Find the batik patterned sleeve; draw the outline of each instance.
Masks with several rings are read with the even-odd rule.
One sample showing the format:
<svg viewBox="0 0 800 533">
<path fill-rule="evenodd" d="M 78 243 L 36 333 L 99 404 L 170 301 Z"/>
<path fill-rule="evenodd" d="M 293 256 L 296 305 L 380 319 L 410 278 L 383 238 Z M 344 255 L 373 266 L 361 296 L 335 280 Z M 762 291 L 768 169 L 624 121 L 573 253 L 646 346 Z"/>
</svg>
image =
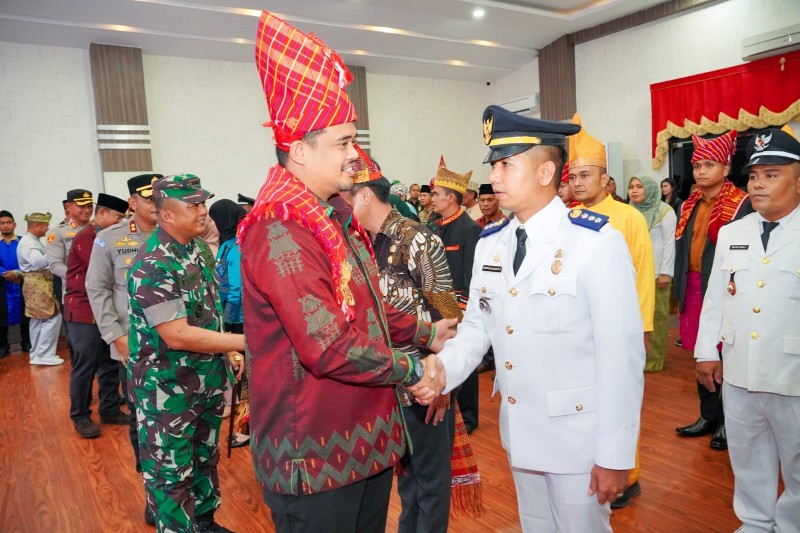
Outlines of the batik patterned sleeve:
<svg viewBox="0 0 800 533">
<path fill-rule="evenodd" d="M 351 255 L 352 277 L 349 284 L 355 298 L 355 322 L 348 322 L 341 307 L 336 301 L 329 263 L 323 249 L 311 233 L 295 223 L 273 220 L 265 222 L 265 228 L 251 228 L 242 246 L 241 272 L 244 285 L 257 293 L 267 303 L 263 312 L 275 314 L 291 346 L 292 354 L 307 371 L 317 377 L 326 377 L 353 384 L 398 384 L 407 380 L 412 367 L 408 356 L 389 349 L 380 317 L 377 311 L 380 300 L 375 301 L 363 271 Z M 406 314 L 416 330 L 416 319 Z M 408 319 L 401 327 L 411 330 Z"/>
<path fill-rule="evenodd" d="M 453 283 L 442 241 L 435 235 L 428 231 L 419 231 L 412 242 L 410 248 L 410 259 L 408 267 L 416 286 L 421 287 L 426 309 L 430 312 L 434 321 L 444 318 L 456 318 L 460 321 L 463 315 L 453 290 Z"/>
</svg>

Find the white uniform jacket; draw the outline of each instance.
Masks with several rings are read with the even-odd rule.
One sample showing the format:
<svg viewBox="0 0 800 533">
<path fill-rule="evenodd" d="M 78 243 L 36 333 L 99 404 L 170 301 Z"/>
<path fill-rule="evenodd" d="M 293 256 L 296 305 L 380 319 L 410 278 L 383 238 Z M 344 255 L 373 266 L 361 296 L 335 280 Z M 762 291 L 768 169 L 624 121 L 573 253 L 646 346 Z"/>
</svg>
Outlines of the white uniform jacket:
<svg viewBox="0 0 800 533">
<path fill-rule="evenodd" d="M 448 341 L 440 355 L 446 368 L 447 391 L 461 383 L 480 362 L 491 343 L 496 357 L 496 385 L 501 395 L 500 421 L 501 441 L 514 467 L 556 474 L 589 473 L 594 464 L 611 469 L 628 469 L 634 467 L 643 392 L 644 344 L 632 260 L 622 235 L 607 224 L 598 230 L 575 225 L 569 218 L 580 210 L 568 211 L 557 197 L 524 225 L 528 236 L 526 257 L 515 277 L 512 267 L 519 221 L 514 219 L 503 230 L 480 239 L 476 252 L 468 308 L 455 338 Z"/>
<path fill-rule="evenodd" d="M 732 385 L 755 392 L 765 392 L 800 397 L 800 214 L 796 208 L 771 234 L 766 254 L 761 241 L 761 216 L 754 213 L 723 227 L 719 234 L 712 272 L 703 304 L 695 353 L 697 361 L 718 360 L 716 344 L 722 341 L 723 379 Z"/>
</svg>

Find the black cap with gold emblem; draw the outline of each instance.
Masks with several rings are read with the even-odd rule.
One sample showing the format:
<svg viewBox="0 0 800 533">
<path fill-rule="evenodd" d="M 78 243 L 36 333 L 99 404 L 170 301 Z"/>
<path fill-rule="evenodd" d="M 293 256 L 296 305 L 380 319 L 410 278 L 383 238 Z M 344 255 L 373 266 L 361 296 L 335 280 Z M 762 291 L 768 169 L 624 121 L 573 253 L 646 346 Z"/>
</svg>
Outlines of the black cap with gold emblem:
<svg viewBox="0 0 800 533">
<path fill-rule="evenodd" d="M 75 189 L 67 192 L 65 203 L 72 202 L 79 206 L 91 205 L 94 201 L 92 194 L 90 191 L 82 189 Z"/>
<path fill-rule="evenodd" d="M 580 125 L 538 119 L 522 116 L 496 105 L 490 105 L 483 113 L 483 128 L 484 142 L 489 146 L 490 151 L 483 163 L 489 163 L 521 153 L 536 145 L 547 145 L 565 147 L 566 137 L 580 131 Z"/>
<path fill-rule="evenodd" d="M 153 173 L 145 173 L 147 174 L 138 175 L 129 179 L 127 182 L 128 189 L 131 196 L 138 194 L 144 198 L 151 198 L 153 195 L 152 183 L 157 180 L 163 178 L 163 174 Z"/>
</svg>

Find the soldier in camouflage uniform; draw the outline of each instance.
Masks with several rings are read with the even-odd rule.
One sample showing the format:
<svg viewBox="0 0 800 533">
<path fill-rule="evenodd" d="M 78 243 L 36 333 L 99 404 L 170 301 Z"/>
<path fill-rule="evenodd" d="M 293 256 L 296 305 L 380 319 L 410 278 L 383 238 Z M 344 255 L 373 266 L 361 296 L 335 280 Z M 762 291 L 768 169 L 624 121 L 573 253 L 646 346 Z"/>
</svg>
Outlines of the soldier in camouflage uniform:
<svg viewBox="0 0 800 533">
<path fill-rule="evenodd" d="M 216 466 L 219 459 L 219 434 L 226 381 L 224 359 L 220 352 L 244 351 L 244 336 L 223 333 L 218 283 L 214 276 L 214 258 L 207 244 L 197 237 L 204 231 L 207 214 L 205 201 L 213 195 L 201 188 L 199 177 L 186 174 L 164 178 L 153 183 L 154 196 L 158 213 L 158 227 L 138 253 L 130 270 L 128 283 L 131 323 L 130 327 L 128 377 L 136 403 L 141 461 L 149 506 L 155 514 L 159 532 L 230 531 L 214 523 L 214 512 L 221 502 Z M 232 367 L 241 375 L 243 355 L 228 352 Z"/>
</svg>

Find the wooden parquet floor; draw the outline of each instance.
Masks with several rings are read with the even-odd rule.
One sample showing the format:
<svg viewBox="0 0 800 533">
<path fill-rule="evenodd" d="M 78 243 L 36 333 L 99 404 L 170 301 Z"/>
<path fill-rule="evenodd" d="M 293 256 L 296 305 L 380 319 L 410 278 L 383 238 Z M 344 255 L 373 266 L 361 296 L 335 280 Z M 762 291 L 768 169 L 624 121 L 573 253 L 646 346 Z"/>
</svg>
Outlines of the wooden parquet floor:
<svg viewBox="0 0 800 533">
<path fill-rule="evenodd" d="M 124 426 L 103 426 L 100 438 L 89 440 L 79 438 L 68 417 L 69 363 L 56 367 L 29 367 L 27 354 L 15 354 L 0 361 L 0 532 L 115 532 L 153 532 L 143 521 L 144 496 L 141 478 L 133 469 L 133 456 Z M 727 453 L 709 449 L 709 437 L 685 440 L 676 436 L 673 428 L 694 421 L 698 411 L 691 355 L 672 345 L 676 332 L 670 334 L 668 361 L 664 372 L 646 375 L 641 442 L 641 483 L 644 491 L 629 507 L 612 513 L 612 524 L 616 532 L 659 532 L 670 533 L 731 532 L 739 526 L 731 508 L 733 479 Z M 484 485 L 483 491 L 486 514 L 479 518 L 453 518 L 449 531 L 459 533 L 520 532 L 514 486 L 498 434 L 498 398 L 491 399 L 492 373 L 481 374 L 480 427 L 471 435 Z M 269 513 L 254 477 L 249 448 L 234 449 L 230 461 L 223 454 L 219 467 L 223 503 L 216 516 L 220 523 L 238 532 L 274 532 Z M 396 532 L 400 502 L 395 491 L 391 500 L 387 531 Z M 227 424 L 223 423 L 222 440 L 227 436 Z M 66 357 L 66 347 L 62 345 L 60 352 Z"/>
</svg>

